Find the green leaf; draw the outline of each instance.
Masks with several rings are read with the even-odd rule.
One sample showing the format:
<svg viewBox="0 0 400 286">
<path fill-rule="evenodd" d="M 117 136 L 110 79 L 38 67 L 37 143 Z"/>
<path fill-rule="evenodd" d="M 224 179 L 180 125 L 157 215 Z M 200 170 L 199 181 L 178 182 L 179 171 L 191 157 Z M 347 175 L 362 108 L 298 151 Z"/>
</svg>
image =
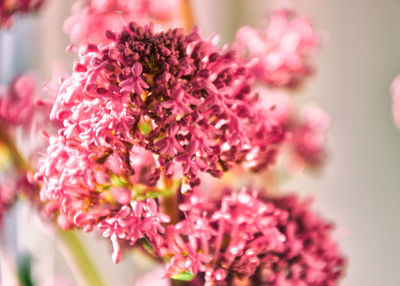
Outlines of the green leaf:
<svg viewBox="0 0 400 286">
<path fill-rule="evenodd" d="M 32 273 L 32 257 L 28 254 L 23 254 L 18 257 L 18 275 L 19 281 L 21 286 L 32 286 L 36 284 L 33 282 Z"/>
<path fill-rule="evenodd" d="M 148 134 L 151 130 L 151 125 L 147 123 L 143 123 L 139 125 L 139 129 L 142 134 Z"/>
<path fill-rule="evenodd" d="M 195 275 L 193 273 L 184 271 L 182 272 L 181 273 L 170 277 L 171 279 L 183 281 L 190 281 L 194 279 Z"/>
<path fill-rule="evenodd" d="M 129 185 L 127 181 L 122 177 L 120 177 L 114 174 L 111 174 L 110 177 L 112 185 L 118 187 L 129 187 Z"/>
</svg>

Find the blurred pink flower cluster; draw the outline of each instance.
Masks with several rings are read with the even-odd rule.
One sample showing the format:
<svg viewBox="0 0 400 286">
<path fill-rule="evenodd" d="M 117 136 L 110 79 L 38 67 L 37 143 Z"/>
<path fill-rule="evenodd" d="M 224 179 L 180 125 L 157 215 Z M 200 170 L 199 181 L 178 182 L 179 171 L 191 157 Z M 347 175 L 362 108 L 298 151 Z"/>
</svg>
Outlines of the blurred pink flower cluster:
<svg viewBox="0 0 400 286">
<path fill-rule="evenodd" d="M 64 24 L 64 31 L 70 35 L 72 42 L 79 43 L 94 43 L 92 44 L 108 43 L 110 40 L 106 38 L 104 32 L 107 30 L 118 32 L 130 21 L 134 21 L 142 25 L 146 24 L 151 21 L 165 25 L 174 23 L 181 10 L 181 0 L 86 0 L 84 1 L 78 1 L 74 6 L 75 13 L 66 20 Z"/>
<path fill-rule="evenodd" d="M 25 14 L 38 11 L 44 3 L 44 0 L 0 0 L 0 29 L 3 25 L 9 27 L 11 24 L 12 16 L 17 13 Z"/>
<path fill-rule="evenodd" d="M 304 79 L 312 74 L 311 56 L 315 53 L 319 43 L 318 38 L 313 29 L 308 18 L 296 15 L 292 10 L 280 9 L 271 14 L 270 22 L 267 29 L 261 30 L 246 26 L 239 29 L 237 33 L 234 45 L 239 54 L 243 56 L 245 60 L 250 60 L 251 70 L 259 81 L 272 86 L 281 86 L 294 87 L 302 83 Z"/>
</svg>

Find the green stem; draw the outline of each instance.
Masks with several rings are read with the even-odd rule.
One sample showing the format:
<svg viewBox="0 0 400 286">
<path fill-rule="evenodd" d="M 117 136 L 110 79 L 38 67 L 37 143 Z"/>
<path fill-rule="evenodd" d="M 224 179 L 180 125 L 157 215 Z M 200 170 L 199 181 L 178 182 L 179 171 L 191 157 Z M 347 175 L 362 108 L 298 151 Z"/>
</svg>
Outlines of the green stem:
<svg viewBox="0 0 400 286">
<path fill-rule="evenodd" d="M 100 286 L 105 285 L 102 281 L 101 277 L 97 271 L 95 266 L 92 262 L 88 254 L 86 253 L 85 248 L 82 244 L 76 232 L 77 231 L 70 230 L 68 231 L 59 231 L 58 235 L 61 239 L 65 248 L 64 254 L 71 269 L 78 281 L 77 281 L 80 285 L 93 286 Z"/>
</svg>

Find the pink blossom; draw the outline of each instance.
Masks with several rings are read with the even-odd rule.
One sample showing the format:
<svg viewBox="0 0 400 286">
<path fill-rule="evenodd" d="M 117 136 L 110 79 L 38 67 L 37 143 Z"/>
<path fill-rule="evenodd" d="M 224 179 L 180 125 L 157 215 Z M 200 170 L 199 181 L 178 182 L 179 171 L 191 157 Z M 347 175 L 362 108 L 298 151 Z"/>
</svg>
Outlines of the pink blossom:
<svg viewBox="0 0 400 286">
<path fill-rule="evenodd" d="M 325 144 L 326 136 L 326 132 L 330 126 L 330 116 L 323 110 L 315 106 L 308 105 L 302 108 L 298 121 L 295 121 L 287 127 L 289 135 L 288 143 L 292 150 L 292 157 L 291 159 L 295 169 L 300 169 L 306 166 L 315 168 L 321 166 L 326 156 L 326 148 Z"/>
<path fill-rule="evenodd" d="M 44 0 L 15 0 L 11 1 L 4 0 L 0 1 L 0 27 L 4 25 L 7 27 L 10 26 L 12 17 L 15 13 L 28 14 L 26 13 L 34 12 L 38 11 L 44 2 Z"/>
<path fill-rule="evenodd" d="M 196 274 L 201 273 L 207 283 L 215 282 L 220 283 L 226 280 L 231 273 L 235 273 L 240 276 L 251 277 L 261 264 L 263 256 L 270 252 L 279 252 L 282 248 L 286 237 L 277 229 L 277 223 L 282 213 L 271 204 L 266 204 L 257 198 L 255 194 L 244 191 L 237 193 L 228 192 L 220 201 L 210 201 L 200 194 L 192 194 L 189 200 L 180 207 L 186 217 L 174 227 L 170 226 L 167 229 L 165 244 L 161 249 L 161 255 L 173 256 L 168 265 L 168 276 L 176 275 L 185 272 Z"/>
<path fill-rule="evenodd" d="M 171 258 L 167 265 L 167 276 L 179 275 L 183 272 L 192 274 L 197 277 L 188 285 L 202 285 L 201 281 L 207 285 L 233 285 L 235 277 L 256 285 L 336 285 L 343 274 L 345 267 L 345 260 L 339 253 L 336 245 L 330 237 L 333 225 L 325 222 L 309 210 L 309 202 L 302 202 L 292 195 L 274 197 L 262 194 L 258 199 L 255 194 L 243 190 L 237 194 L 227 190 L 220 200 L 211 201 L 200 194 L 191 194 L 189 200 L 180 206 L 186 217 L 174 227 L 168 225 L 165 243 L 161 250 L 161 254 Z"/>
<path fill-rule="evenodd" d="M 27 126 L 30 122 L 32 118 L 33 114 L 34 107 L 35 87 L 35 80 L 31 74 L 24 74 L 20 76 L 15 78 L 8 87 L 4 86 L 0 87 L 0 119 L 4 124 L 16 126 L 17 125 L 23 125 Z"/>
<path fill-rule="evenodd" d="M 8 172 L 1 172 L 0 175 L 0 234 L 2 230 L 3 217 L 16 201 L 19 196 L 25 196 L 33 202 L 35 202 L 34 198 L 34 194 L 38 191 L 37 187 L 28 181 L 26 173 L 13 170 Z"/>
<path fill-rule="evenodd" d="M 111 42 L 106 38 L 105 33 L 108 30 L 116 32 L 121 30 L 126 23 L 133 21 L 142 24 L 146 24 L 151 21 L 159 22 L 164 24 L 172 23 L 180 12 L 180 0 L 89 0 L 91 1 L 78 2 L 74 8 L 75 13 L 64 22 L 64 31 L 69 34 L 73 42 L 82 43 L 93 43 L 97 44 Z"/>
<path fill-rule="evenodd" d="M 292 87 L 298 85 L 307 77 L 311 74 L 313 70 L 309 59 L 318 46 L 318 39 L 308 19 L 304 17 L 295 15 L 295 13 L 289 10 L 282 9 L 276 10 L 272 13 L 269 25 L 266 30 L 259 30 L 249 27 L 242 27 L 237 33 L 234 46 L 252 68 L 251 69 L 258 80 L 271 86 L 283 86 Z"/>
<path fill-rule="evenodd" d="M 287 212 L 288 217 L 278 223 L 279 228 L 287 238 L 284 244 L 285 250 L 279 254 L 272 254 L 264 257 L 263 270 L 259 272 L 259 280 L 264 285 L 313 285 L 317 286 L 330 285 L 337 285 L 345 270 L 346 262 L 345 258 L 340 255 L 336 243 L 330 238 L 333 227 L 332 224 L 324 222 L 319 216 L 309 210 L 310 201 L 302 202 L 293 195 L 267 198 L 268 202 L 272 203 L 275 207 Z"/>
<path fill-rule="evenodd" d="M 391 87 L 392 105 L 392 115 L 395 123 L 400 129 L 400 76 L 397 76 L 393 82 Z"/>
<path fill-rule="evenodd" d="M 64 145 L 67 149 L 68 157 L 82 157 L 80 162 L 87 162 L 84 167 L 95 168 L 94 160 L 107 162 L 109 171 L 127 176 L 136 172 L 126 159 L 132 146 L 138 145 L 150 151 L 158 159 L 152 178 L 155 183 L 159 180 L 161 173 L 167 177 L 184 177 L 184 184 L 192 188 L 200 184 L 199 172 L 207 172 L 217 177 L 237 163 L 246 160 L 245 156 L 254 148 L 260 153 L 269 153 L 269 145 L 278 143 L 282 137 L 280 125 L 261 105 L 257 106 L 257 97 L 250 90 L 251 80 L 245 67 L 236 60 L 234 52 L 220 50 L 201 38 L 196 29 L 186 36 L 180 28 L 156 33 L 151 24 L 144 27 L 131 23 L 118 34 L 108 31 L 107 36 L 113 42 L 108 45 L 97 47 L 93 45 L 83 46 L 80 51 L 80 62 L 76 64 L 72 76 L 64 80 L 50 117 L 64 122 L 64 128 L 59 131 L 61 144 L 57 143 L 56 149 Z M 260 155 L 251 158 L 259 157 L 262 162 L 253 162 L 259 169 L 271 162 Z M 49 156 L 46 169 L 53 168 L 57 156 Z M 48 181 L 50 172 L 46 171 L 43 178 Z M 72 176 L 63 171 L 63 178 Z M 58 180 L 54 172 L 53 179 Z M 89 190 L 97 184 L 91 184 Z M 78 168 L 79 172 L 88 173 Z"/>
</svg>

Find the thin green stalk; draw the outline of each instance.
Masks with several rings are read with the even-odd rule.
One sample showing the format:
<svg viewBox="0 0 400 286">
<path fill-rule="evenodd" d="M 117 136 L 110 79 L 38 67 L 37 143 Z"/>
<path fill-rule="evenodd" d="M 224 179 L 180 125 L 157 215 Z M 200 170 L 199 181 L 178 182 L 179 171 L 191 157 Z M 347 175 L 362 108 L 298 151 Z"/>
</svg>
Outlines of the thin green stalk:
<svg viewBox="0 0 400 286">
<path fill-rule="evenodd" d="M 80 285 L 93 286 L 100 286 L 105 285 L 102 280 L 100 275 L 97 271 L 95 266 L 87 253 L 78 236 L 76 231 L 71 230 L 67 231 L 59 231 L 58 236 L 60 237 L 65 248 L 64 254 L 70 267 L 78 281 L 77 281 Z"/>
</svg>

